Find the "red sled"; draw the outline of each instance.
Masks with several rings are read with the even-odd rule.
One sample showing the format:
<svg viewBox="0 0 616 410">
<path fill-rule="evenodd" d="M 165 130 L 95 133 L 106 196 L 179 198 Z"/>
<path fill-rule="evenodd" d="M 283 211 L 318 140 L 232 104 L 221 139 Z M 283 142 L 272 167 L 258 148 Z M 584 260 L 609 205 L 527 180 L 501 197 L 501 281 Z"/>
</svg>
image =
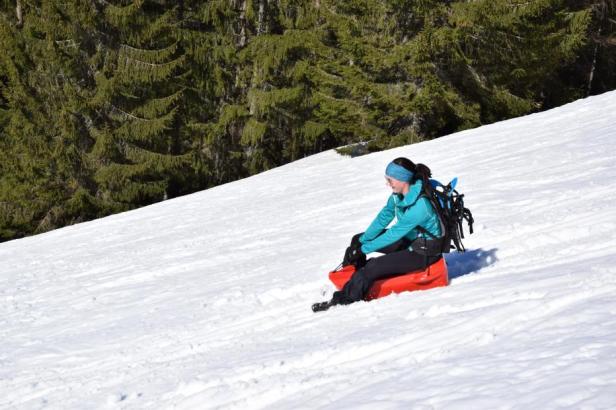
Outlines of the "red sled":
<svg viewBox="0 0 616 410">
<path fill-rule="evenodd" d="M 443 257 L 436 262 L 428 267 L 424 270 L 419 270 L 381 280 L 375 281 L 368 293 L 365 299 L 370 300 L 380 298 L 391 294 L 407 291 L 424 290 L 448 285 L 448 269 Z M 355 271 L 354 265 L 347 265 L 338 270 L 329 273 L 329 279 L 335 286 L 339 290 L 348 282 Z"/>
</svg>

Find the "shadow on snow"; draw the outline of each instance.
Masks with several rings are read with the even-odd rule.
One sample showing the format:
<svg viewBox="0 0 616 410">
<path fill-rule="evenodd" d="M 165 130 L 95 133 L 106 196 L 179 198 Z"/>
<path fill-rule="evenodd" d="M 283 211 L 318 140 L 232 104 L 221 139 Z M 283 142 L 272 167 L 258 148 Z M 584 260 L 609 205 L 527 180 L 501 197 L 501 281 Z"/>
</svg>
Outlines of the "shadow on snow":
<svg viewBox="0 0 616 410">
<path fill-rule="evenodd" d="M 497 248 L 488 250 L 480 249 L 468 250 L 463 253 L 455 253 L 447 254 L 445 257 L 448 268 L 449 278 L 450 280 L 455 279 L 468 274 L 476 272 L 497 262 L 498 260 L 496 256 Z"/>
</svg>

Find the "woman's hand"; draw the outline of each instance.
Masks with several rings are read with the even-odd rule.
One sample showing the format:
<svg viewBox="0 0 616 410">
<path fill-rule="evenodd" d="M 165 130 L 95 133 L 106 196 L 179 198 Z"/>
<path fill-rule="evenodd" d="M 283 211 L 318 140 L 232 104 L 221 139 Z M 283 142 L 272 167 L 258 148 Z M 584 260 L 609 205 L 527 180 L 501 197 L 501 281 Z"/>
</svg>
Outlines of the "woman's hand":
<svg viewBox="0 0 616 410">
<path fill-rule="evenodd" d="M 347 248 L 343 262 L 343 265 L 354 265 L 357 269 L 361 269 L 366 263 L 366 256 L 361 249 L 361 243 L 360 245 L 355 247 L 351 246 Z"/>
</svg>

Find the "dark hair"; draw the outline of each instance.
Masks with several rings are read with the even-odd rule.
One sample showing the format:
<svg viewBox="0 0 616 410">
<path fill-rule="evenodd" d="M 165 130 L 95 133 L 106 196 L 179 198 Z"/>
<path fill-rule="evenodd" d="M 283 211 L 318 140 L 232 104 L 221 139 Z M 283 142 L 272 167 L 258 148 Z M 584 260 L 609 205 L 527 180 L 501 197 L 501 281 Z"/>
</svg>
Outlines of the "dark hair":
<svg viewBox="0 0 616 410">
<path fill-rule="evenodd" d="M 422 164 L 417 164 L 413 163 L 410 159 L 404 157 L 400 157 L 393 160 L 394 163 L 401 166 L 407 170 L 413 172 L 414 176 L 411 184 L 417 180 L 421 180 L 427 182 L 431 175 L 431 170 L 426 165 Z"/>
<path fill-rule="evenodd" d="M 396 164 L 401 166 L 407 170 L 413 173 L 417 172 L 416 171 L 416 166 L 412 161 L 407 158 L 403 157 L 395 158 L 392 162 Z"/>
</svg>

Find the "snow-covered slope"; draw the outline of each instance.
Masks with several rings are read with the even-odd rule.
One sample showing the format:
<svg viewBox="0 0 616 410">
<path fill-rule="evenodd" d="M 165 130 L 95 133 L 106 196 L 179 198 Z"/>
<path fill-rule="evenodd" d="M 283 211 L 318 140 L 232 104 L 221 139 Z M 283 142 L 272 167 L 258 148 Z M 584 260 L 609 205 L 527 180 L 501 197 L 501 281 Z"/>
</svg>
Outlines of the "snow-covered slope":
<svg viewBox="0 0 616 410">
<path fill-rule="evenodd" d="M 131 212 L 0 245 L 0 408 L 352 408 L 379 409 L 612 408 L 616 407 L 616 114 L 616 91 L 549 111 L 474 129 L 429 142 L 352 159 L 328 152 L 240 181 Z M 438 180 L 456 177 L 476 220 L 476 233 L 466 239 L 468 253 L 448 255 L 452 286 L 423 292 L 407 293 L 314 314 L 309 305 L 329 297 L 333 290 L 325 274 L 339 263 L 349 237 L 365 228 L 390 195 L 382 177 L 387 162 L 400 155 L 428 164 Z"/>
</svg>

